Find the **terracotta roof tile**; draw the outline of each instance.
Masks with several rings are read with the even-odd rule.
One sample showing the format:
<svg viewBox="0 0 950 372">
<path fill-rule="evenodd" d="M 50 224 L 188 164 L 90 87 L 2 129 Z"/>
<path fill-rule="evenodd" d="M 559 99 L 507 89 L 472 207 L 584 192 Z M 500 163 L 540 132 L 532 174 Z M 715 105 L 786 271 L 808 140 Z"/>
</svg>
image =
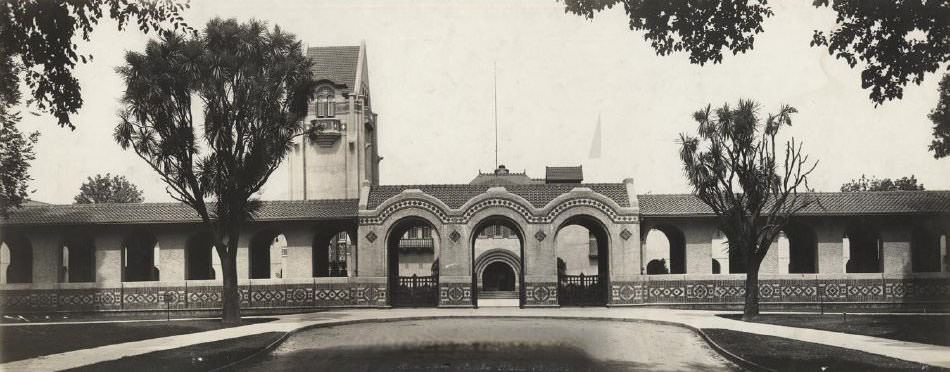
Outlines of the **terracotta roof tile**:
<svg viewBox="0 0 950 372">
<path fill-rule="evenodd" d="M 444 202 L 451 208 L 456 209 L 472 198 L 487 191 L 492 185 L 454 184 L 446 185 L 389 185 L 373 187 L 370 191 L 367 209 L 374 209 L 386 200 L 408 189 L 418 189 Z M 579 184 L 566 184 L 537 184 L 505 185 L 505 189 L 528 200 L 532 206 L 539 208 L 543 207 L 549 202 L 558 196 L 570 192 L 572 188 L 580 187 L 589 188 L 612 199 L 622 206 L 630 206 L 625 184 L 619 183 Z"/>
<path fill-rule="evenodd" d="M 105 203 L 101 204 L 46 205 L 28 206 L 11 211 L 9 219 L 0 221 L 0 225 L 20 225 L 24 224 L 43 225 L 78 224 L 131 224 L 154 223 L 191 223 L 200 221 L 198 215 L 190 207 L 180 203 L 130 203 L 126 204 Z M 358 199 L 338 199 L 333 200 L 283 201 L 264 201 L 256 220 L 263 221 L 344 219 L 357 217 Z"/>
<path fill-rule="evenodd" d="M 817 199 L 799 213 L 805 215 L 862 215 L 885 214 L 950 214 L 950 191 L 893 191 L 891 192 L 846 192 L 806 193 L 805 196 Z M 689 194 L 645 194 L 638 196 L 640 214 L 644 216 L 676 216 L 709 215 L 713 214 L 712 210 L 698 198 Z"/>
<path fill-rule="evenodd" d="M 333 46 L 331 47 L 312 47 L 307 49 L 307 56 L 312 59 L 313 65 L 312 69 L 315 81 L 324 80 L 328 80 L 336 84 L 346 85 L 350 91 L 355 91 L 355 82 L 359 59 L 360 46 Z"/>
</svg>

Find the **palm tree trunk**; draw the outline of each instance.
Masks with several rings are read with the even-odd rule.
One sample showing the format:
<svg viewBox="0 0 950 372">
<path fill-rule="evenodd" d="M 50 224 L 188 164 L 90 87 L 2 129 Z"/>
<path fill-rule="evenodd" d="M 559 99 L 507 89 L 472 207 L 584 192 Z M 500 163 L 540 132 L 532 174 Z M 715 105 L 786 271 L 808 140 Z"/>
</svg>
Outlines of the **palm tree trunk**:
<svg viewBox="0 0 950 372">
<path fill-rule="evenodd" d="M 745 289 L 745 300 L 742 319 L 745 320 L 750 320 L 759 315 L 759 299 L 758 276 L 761 260 L 756 259 L 754 254 L 749 253 L 747 257 Z"/>
<path fill-rule="evenodd" d="M 241 322 L 240 307 L 240 295 L 237 282 L 236 259 L 236 249 L 230 249 L 227 253 L 221 254 L 223 279 L 222 296 L 222 322 L 228 324 L 237 324 Z"/>
</svg>

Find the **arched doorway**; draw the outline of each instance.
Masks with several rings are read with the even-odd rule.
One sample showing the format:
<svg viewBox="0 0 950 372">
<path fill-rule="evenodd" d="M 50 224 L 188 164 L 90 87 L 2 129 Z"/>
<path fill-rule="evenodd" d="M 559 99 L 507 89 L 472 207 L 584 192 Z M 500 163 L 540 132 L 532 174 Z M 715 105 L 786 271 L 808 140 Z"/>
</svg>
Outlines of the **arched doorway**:
<svg viewBox="0 0 950 372">
<path fill-rule="evenodd" d="M 439 269 L 438 255 L 439 243 L 437 230 L 427 220 L 417 217 L 407 217 L 398 221 L 391 227 L 387 237 L 388 281 L 391 295 L 389 299 L 392 307 L 433 307 L 438 305 L 439 297 L 438 273 Z"/>
<path fill-rule="evenodd" d="M 555 238 L 555 251 L 557 256 L 558 288 L 558 301 L 561 306 L 605 306 L 609 295 L 608 270 L 609 238 L 606 227 L 596 218 L 586 215 L 579 215 L 570 218 L 559 226 Z"/>
<path fill-rule="evenodd" d="M 474 226 L 470 245 L 472 250 L 473 264 L 472 268 L 473 301 L 475 306 L 523 306 L 525 297 L 524 292 L 523 260 L 524 252 L 524 234 L 518 223 L 507 217 L 499 215 L 484 217 Z"/>
<path fill-rule="evenodd" d="M 516 282 L 514 269 L 508 264 L 503 262 L 495 262 L 488 265 L 481 274 L 482 282 L 481 290 L 483 295 L 494 292 L 514 292 L 516 287 Z"/>
</svg>

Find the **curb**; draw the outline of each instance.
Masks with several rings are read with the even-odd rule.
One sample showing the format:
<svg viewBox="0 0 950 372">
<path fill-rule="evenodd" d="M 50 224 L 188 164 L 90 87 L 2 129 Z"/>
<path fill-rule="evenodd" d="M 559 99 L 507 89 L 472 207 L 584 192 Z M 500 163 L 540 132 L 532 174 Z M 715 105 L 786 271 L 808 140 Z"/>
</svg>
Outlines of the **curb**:
<svg viewBox="0 0 950 372">
<path fill-rule="evenodd" d="M 239 365 L 250 362 L 259 358 L 275 349 L 293 334 L 312 329 L 371 323 L 384 323 L 404 321 L 465 318 L 466 319 L 540 319 L 563 320 L 616 321 L 634 323 L 644 323 L 673 326 L 693 331 L 715 351 L 726 359 L 745 369 L 758 372 L 776 372 L 776 371 L 743 358 L 727 350 L 717 343 L 701 329 L 683 323 L 659 320 L 605 317 L 538 316 L 508 315 L 493 316 L 489 315 L 431 315 L 427 316 L 412 316 L 375 319 L 368 319 L 348 320 L 308 325 L 302 326 L 287 332 L 267 346 L 243 358 L 219 367 L 209 370 L 213 372 L 232 370 L 236 369 Z"/>
</svg>

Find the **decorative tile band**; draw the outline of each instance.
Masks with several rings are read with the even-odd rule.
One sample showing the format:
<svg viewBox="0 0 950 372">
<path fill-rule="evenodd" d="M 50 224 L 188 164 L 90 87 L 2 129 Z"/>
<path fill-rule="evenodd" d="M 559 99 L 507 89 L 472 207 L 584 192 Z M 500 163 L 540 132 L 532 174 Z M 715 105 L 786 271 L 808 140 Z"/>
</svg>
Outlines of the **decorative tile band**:
<svg viewBox="0 0 950 372">
<path fill-rule="evenodd" d="M 468 283 L 446 283 L 440 282 L 439 304 L 445 306 L 467 306 L 472 305 L 472 296 L 471 285 Z"/>
<path fill-rule="evenodd" d="M 221 286 L 165 287 L 150 287 L 41 290 L 0 290 L 0 313 L 67 311 L 144 310 L 186 309 L 215 309 L 221 306 Z M 321 307 L 386 307 L 387 292 L 385 283 L 354 283 L 322 284 L 290 284 L 240 285 L 241 307 L 250 308 Z"/>
<path fill-rule="evenodd" d="M 619 213 L 607 204 L 599 200 L 591 198 L 573 198 L 561 202 L 545 214 L 535 214 L 539 211 L 512 200 L 503 198 L 494 198 L 486 199 L 472 205 L 465 210 L 445 210 L 441 207 L 427 200 L 415 198 L 409 198 L 389 205 L 379 212 L 376 216 L 360 218 L 360 225 L 380 225 L 391 215 L 401 210 L 414 208 L 427 211 L 438 217 L 443 224 L 465 224 L 479 211 L 493 207 L 500 207 L 510 209 L 519 214 L 530 224 L 545 224 L 550 223 L 559 215 L 569 209 L 576 207 L 591 207 L 599 210 L 609 217 L 614 223 L 636 223 L 640 220 L 638 215 L 624 214 Z"/>
<path fill-rule="evenodd" d="M 152 287 L 37 290 L 0 290 L 0 313 L 67 311 L 154 310 L 175 309 L 213 309 L 221 306 L 220 286 L 183 286 L 165 287 Z M 906 278 L 902 279 L 817 279 L 759 280 L 759 294 L 761 303 L 935 303 L 950 304 L 950 279 L 942 278 L 927 279 Z M 255 308 L 386 307 L 388 292 L 385 283 L 308 283 L 293 284 L 243 285 L 239 287 L 243 307 Z M 730 303 L 739 304 L 744 301 L 745 289 L 743 280 L 640 280 L 611 282 L 610 305 L 639 304 L 688 304 L 693 305 Z M 558 306 L 558 290 L 555 282 L 527 282 L 525 286 L 525 306 Z M 472 304 L 471 283 L 440 283 L 439 304 L 447 306 L 464 306 Z"/>
<path fill-rule="evenodd" d="M 759 298 L 762 303 L 776 302 L 789 303 L 827 302 L 872 303 L 935 302 L 950 303 L 950 279 L 798 279 L 794 280 L 759 280 Z M 745 295 L 745 284 L 743 280 L 665 280 L 645 281 L 613 282 L 611 286 L 611 304 L 692 304 L 715 303 L 743 303 Z"/>
<path fill-rule="evenodd" d="M 558 306 L 558 297 L 557 283 L 553 282 L 547 283 L 535 283 L 529 282 L 525 284 L 526 293 L 525 296 L 525 306 Z"/>
</svg>

